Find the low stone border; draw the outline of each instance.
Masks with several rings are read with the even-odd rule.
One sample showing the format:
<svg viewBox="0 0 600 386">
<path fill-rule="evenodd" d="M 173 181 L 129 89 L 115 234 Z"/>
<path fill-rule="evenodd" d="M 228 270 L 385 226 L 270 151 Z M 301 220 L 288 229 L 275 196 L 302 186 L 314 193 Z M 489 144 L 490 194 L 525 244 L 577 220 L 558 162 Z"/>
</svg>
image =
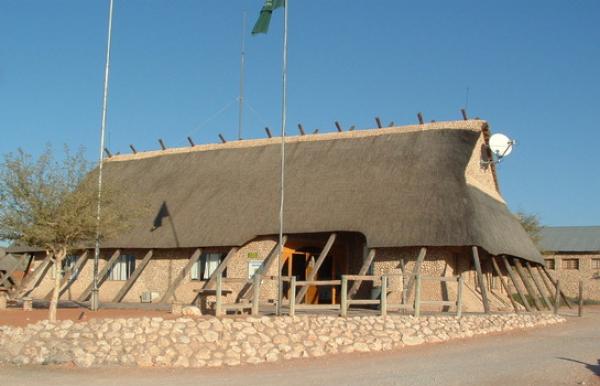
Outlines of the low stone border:
<svg viewBox="0 0 600 386">
<path fill-rule="evenodd" d="M 430 342 L 440 342 L 496 332 L 547 325 L 565 321 L 563 317 L 545 314 L 468 315 L 461 318 L 446 316 L 430 316 L 418 318 L 392 315 L 385 318 L 374 316 L 361 316 L 345 318 L 329 316 L 264 317 L 230 318 L 182 318 L 167 321 L 161 318 L 105 319 L 76 323 L 69 321 L 54 323 L 43 321 L 23 328 L 0 326 L 0 364 L 26 365 L 31 364 L 74 364 L 80 367 L 103 366 L 176 367 L 233 366 L 246 363 L 253 364 L 296 358 L 319 357 L 327 354 L 382 351 Z"/>
</svg>

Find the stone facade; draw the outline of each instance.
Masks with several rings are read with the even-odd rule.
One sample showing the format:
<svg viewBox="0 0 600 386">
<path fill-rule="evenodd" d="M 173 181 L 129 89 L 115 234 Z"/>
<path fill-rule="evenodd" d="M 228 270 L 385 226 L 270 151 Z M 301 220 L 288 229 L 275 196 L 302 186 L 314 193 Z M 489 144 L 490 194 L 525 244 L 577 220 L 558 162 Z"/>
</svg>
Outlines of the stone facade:
<svg viewBox="0 0 600 386">
<path fill-rule="evenodd" d="M 600 301 L 600 253 L 589 253 L 565 253 L 545 254 L 546 265 L 550 273 L 560 280 L 560 286 L 567 296 L 571 298 L 577 298 L 579 293 L 579 281 L 582 280 L 584 285 L 584 299 L 595 301 Z"/>
<path fill-rule="evenodd" d="M 78 367 L 92 367 L 109 366 L 197 368 L 254 364 L 299 358 L 312 358 L 341 353 L 384 351 L 427 343 L 434 343 L 517 329 L 539 327 L 566 321 L 563 317 L 547 313 L 530 314 L 510 314 L 470 315 L 459 318 L 448 316 L 431 316 L 418 318 L 396 315 L 386 317 L 372 316 L 360 316 L 345 318 L 330 316 L 321 316 L 222 318 L 180 318 L 176 320 L 165 320 L 161 318 L 117 319 L 96 319 L 79 323 L 68 320 L 53 323 L 45 321 L 23 327 L 0 326 L 0 365 L 74 365 Z"/>
</svg>

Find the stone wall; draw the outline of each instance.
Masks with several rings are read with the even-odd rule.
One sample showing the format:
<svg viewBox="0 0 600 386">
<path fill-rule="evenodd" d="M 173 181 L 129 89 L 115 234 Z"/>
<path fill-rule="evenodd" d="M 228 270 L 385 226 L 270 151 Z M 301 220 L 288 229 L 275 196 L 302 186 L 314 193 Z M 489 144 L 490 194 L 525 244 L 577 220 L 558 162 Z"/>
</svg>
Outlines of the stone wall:
<svg viewBox="0 0 600 386">
<path fill-rule="evenodd" d="M 521 328 L 530 328 L 563 322 L 564 318 L 546 313 L 531 314 L 505 314 L 465 316 L 461 318 L 433 316 L 418 318 L 394 315 L 386 317 L 370 316 L 343 318 L 329 316 L 267 317 L 256 318 L 220 319 L 214 318 L 165 320 L 158 318 L 92 320 L 88 322 L 75 323 L 69 320 L 56 323 L 44 321 L 23 328 L 0 326 L 0 364 L 26 365 L 31 364 L 73 364 L 80 367 L 102 366 L 175 367 L 213 367 L 225 365 L 255 364 L 296 358 L 317 357 L 337 353 L 370 352 L 398 349 L 427 342 L 434 343 Z"/>
<path fill-rule="evenodd" d="M 600 301 L 600 268 L 593 268 L 594 260 L 600 261 L 600 253 L 561 253 L 559 254 L 548 254 L 543 257 L 547 260 L 554 261 L 554 269 L 549 269 L 550 274 L 559 279 L 561 288 L 568 297 L 575 298 L 579 297 L 578 292 L 579 281 L 583 279 L 584 285 L 584 299 L 596 301 Z M 567 269 L 564 265 L 564 259 L 577 259 L 579 265 L 578 269 Z"/>
</svg>

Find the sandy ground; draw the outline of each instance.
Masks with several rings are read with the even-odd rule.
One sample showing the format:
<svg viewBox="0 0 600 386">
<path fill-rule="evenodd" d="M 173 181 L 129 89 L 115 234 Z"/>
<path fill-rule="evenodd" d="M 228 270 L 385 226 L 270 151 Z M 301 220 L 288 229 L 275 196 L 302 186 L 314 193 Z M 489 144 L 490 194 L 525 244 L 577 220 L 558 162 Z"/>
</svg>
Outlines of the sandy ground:
<svg viewBox="0 0 600 386">
<path fill-rule="evenodd" d="M 384 353 L 339 355 L 326 358 L 288 361 L 257 366 L 243 366 L 230 368 L 185 370 L 109 368 L 89 370 L 59 367 L 0 367 L 1 384 L 36 385 L 143 385 L 147 386 L 172 385 L 182 386 L 203 384 L 208 385 L 347 385 L 536 385 L 600 385 L 600 306 L 589 307 L 583 319 L 569 316 L 567 323 L 543 328 L 408 348 Z"/>
</svg>

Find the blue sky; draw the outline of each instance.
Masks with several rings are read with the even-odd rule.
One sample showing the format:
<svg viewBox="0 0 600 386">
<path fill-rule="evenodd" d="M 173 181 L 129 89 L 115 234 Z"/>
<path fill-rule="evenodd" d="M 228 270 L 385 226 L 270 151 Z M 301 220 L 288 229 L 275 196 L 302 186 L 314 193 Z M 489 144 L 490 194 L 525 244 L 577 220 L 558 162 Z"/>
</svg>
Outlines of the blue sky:
<svg viewBox="0 0 600 386">
<path fill-rule="evenodd" d="M 539 214 L 546 225 L 600 225 L 600 177 L 596 145 L 600 140 L 600 129 L 594 116 L 600 111 L 600 1 L 440 1 L 290 0 L 289 67 L 289 129 L 295 132 L 298 121 L 307 129 L 334 130 L 333 122 L 338 119 L 344 127 L 373 128 L 375 115 L 386 123 L 413 124 L 420 110 L 427 120 L 458 119 L 469 87 L 468 112 L 489 121 L 493 130 L 506 133 L 519 141 L 514 153 L 499 166 L 501 189 L 511 208 Z M 168 146 L 182 146 L 188 134 L 198 143 L 216 142 L 218 132 L 232 140 L 237 134 L 240 37 L 242 10 L 248 11 L 248 34 L 263 0 L 216 1 L 116 0 L 108 119 L 109 147 L 114 152 L 128 152 L 130 142 L 140 150 L 158 149 L 157 139 L 162 137 Z M 54 0 L 3 0 L 0 5 L 0 154 L 20 147 L 36 155 L 50 142 L 58 150 L 66 143 L 72 147 L 84 146 L 90 159 L 97 157 L 108 1 Z M 275 13 L 269 34 L 247 38 L 246 97 L 250 107 L 246 109 L 244 138 L 263 137 L 265 125 L 278 130 L 280 118 L 282 12 Z"/>
</svg>

